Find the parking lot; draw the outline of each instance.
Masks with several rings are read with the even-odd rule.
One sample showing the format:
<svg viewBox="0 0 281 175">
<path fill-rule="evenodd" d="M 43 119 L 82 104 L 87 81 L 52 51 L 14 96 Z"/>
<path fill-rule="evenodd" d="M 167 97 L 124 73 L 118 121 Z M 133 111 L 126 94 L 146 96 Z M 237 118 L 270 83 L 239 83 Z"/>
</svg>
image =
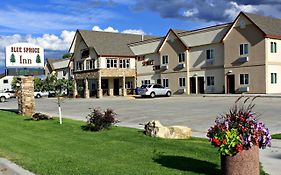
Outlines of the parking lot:
<svg viewBox="0 0 281 175">
<path fill-rule="evenodd" d="M 141 128 L 144 127 L 138 124 L 143 124 L 151 120 L 157 120 L 166 125 L 184 125 L 192 128 L 195 135 L 204 136 L 209 127 L 214 124 L 215 117 L 228 111 L 238 97 L 206 97 L 196 96 L 192 97 L 182 96 L 176 96 L 172 97 L 161 97 L 152 99 L 150 98 L 117 97 L 107 97 L 100 99 L 65 99 L 62 105 L 62 115 L 67 118 L 82 120 L 85 120 L 85 118 L 90 111 L 90 108 L 99 107 L 103 109 L 112 108 L 118 115 L 118 119 L 121 121 L 119 125 L 131 127 Z M 256 112 L 260 114 L 260 119 L 265 122 L 270 129 L 271 133 L 281 133 L 281 98 L 258 98 L 255 100 L 256 104 Z M 47 113 L 54 116 L 58 116 L 57 102 L 57 98 L 43 98 L 39 99 L 36 99 L 36 111 Z M 12 99 L 7 102 L 0 104 L 0 109 L 17 109 L 17 103 L 16 99 Z"/>
</svg>

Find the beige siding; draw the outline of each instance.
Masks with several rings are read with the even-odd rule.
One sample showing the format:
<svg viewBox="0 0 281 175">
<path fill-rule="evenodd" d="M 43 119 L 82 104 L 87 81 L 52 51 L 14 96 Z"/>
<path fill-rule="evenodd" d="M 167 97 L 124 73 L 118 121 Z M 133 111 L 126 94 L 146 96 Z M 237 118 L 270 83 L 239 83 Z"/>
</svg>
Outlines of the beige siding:
<svg viewBox="0 0 281 175">
<path fill-rule="evenodd" d="M 142 80 L 150 80 L 151 83 L 154 84 L 157 82 L 157 79 L 161 79 L 160 76 L 160 74 L 151 74 L 149 75 L 138 75 L 137 78 L 137 87 L 140 87 L 142 84 Z"/>
<path fill-rule="evenodd" d="M 268 85 L 267 93 L 281 93 L 281 64 L 279 65 L 268 65 L 267 83 Z M 277 75 L 277 82 L 276 84 L 272 84 L 271 81 L 271 73 L 276 73 Z"/>
<path fill-rule="evenodd" d="M 201 68 L 202 66 L 223 66 L 224 62 L 224 49 L 222 44 L 220 43 L 215 43 L 217 44 L 212 44 L 201 46 L 189 48 L 189 63 L 190 69 L 195 68 Z M 207 53 L 206 55 L 207 49 L 213 49 L 214 51 L 214 60 L 213 64 L 209 64 L 207 65 L 206 63 Z"/>
<path fill-rule="evenodd" d="M 171 73 L 165 74 L 161 74 L 161 81 L 163 84 L 163 79 L 168 79 L 169 83 L 169 87 L 167 88 L 170 88 L 172 92 L 172 94 L 181 94 L 179 84 L 179 78 L 184 78 L 182 77 L 186 78 L 186 88 L 188 87 L 187 78 L 187 73 L 185 72 L 178 72 L 176 73 Z M 186 91 L 187 93 L 187 90 Z"/>
<path fill-rule="evenodd" d="M 137 74 L 153 74 L 156 72 L 153 70 L 153 66 L 156 65 L 160 65 L 160 63 L 159 54 L 155 53 L 151 54 L 149 54 L 145 55 L 145 56 L 144 60 L 138 61 L 137 59 L 136 62 Z M 154 61 L 154 65 L 145 65 L 144 67 L 143 63 L 146 61 Z"/>
<path fill-rule="evenodd" d="M 177 69 L 177 68 L 179 64 L 179 58 L 178 54 L 184 52 L 185 54 L 185 65 L 187 61 L 187 53 L 185 48 L 180 41 L 171 31 L 167 39 L 163 44 L 160 51 L 160 58 L 161 66 L 165 65 L 162 62 L 162 56 L 164 55 L 168 55 L 169 59 L 168 68 L 168 70 L 163 71 L 166 73 L 170 72 L 174 72 L 187 71 L 187 66 L 181 69 Z"/>
<path fill-rule="evenodd" d="M 266 39 L 267 44 L 266 42 L 267 49 L 266 47 L 267 50 L 268 62 L 275 63 L 281 63 L 281 40 L 275 39 Z M 271 42 L 276 42 L 277 46 L 277 52 L 275 53 L 271 53 Z"/>
</svg>

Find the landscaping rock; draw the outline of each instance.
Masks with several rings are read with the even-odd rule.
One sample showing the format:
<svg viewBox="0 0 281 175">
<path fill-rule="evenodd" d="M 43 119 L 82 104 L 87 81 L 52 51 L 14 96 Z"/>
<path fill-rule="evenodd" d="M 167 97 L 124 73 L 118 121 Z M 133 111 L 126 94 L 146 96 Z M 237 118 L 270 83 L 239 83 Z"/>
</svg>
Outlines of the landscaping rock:
<svg viewBox="0 0 281 175">
<path fill-rule="evenodd" d="M 192 135 L 192 129 L 184 126 L 163 126 L 159 121 L 155 120 L 148 122 L 145 126 L 145 134 L 154 137 L 166 138 L 171 139 L 187 139 L 191 137 Z"/>
<path fill-rule="evenodd" d="M 30 117 L 34 120 L 46 120 L 53 119 L 52 116 L 46 115 L 48 114 L 39 113 L 35 113 Z"/>
</svg>

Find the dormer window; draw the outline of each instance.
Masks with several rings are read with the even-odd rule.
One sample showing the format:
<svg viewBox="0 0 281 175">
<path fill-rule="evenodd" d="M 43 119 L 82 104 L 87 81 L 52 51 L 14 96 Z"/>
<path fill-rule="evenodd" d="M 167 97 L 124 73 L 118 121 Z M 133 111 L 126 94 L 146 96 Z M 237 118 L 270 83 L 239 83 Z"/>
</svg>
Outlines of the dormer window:
<svg viewBox="0 0 281 175">
<path fill-rule="evenodd" d="M 87 49 L 83 49 L 85 50 L 81 50 L 81 57 L 84 58 L 88 58 L 89 56 L 89 50 Z"/>
<path fill-rule="evenodd" d="M 244 20 L 241 20 L 240 23 L 240 28 L 243 29 L 246 27 L 246 24 Z"/>
</svg>

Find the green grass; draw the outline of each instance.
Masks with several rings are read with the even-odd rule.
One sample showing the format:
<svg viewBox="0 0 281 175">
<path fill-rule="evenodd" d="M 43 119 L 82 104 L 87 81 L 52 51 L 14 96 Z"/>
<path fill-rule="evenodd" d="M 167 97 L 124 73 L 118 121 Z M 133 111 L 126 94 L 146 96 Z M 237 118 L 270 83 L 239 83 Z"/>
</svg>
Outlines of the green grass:
<svg viewBox="0 0 281 175">
<path fill-rule="evenodd" d="M 210 144 L 207 139 L 193 138 L 189 140 L 169 140 L 147 137 L 140 130 L 120 127 L 113 127 L 112 129 L 99 132 L 90 132 L 84 131 L 80 128 L 84 123 L 79 121 L 65 120 L 63 125 L 59 125 L 57 120 L 41 121 L 32 121 L 10 112 L 0 111 L 0 156 L 5 157 L 31 171 L 37 174 L 55 175 L 56 174 L 62 175 L 83 174 L 87 175 L 94 174 L 108 175 L 109 174 L 129 174 L 136 175 L 153 174 L 157 175 L 184 174 L 220 174 L 220 161 L 218 152 Z"/>
<path fill-rule="evenodd" d="M 281 139 L 281 134 L 275 134 L 271 135 L 272 137 L 272 139 Z"/>
</svg>

